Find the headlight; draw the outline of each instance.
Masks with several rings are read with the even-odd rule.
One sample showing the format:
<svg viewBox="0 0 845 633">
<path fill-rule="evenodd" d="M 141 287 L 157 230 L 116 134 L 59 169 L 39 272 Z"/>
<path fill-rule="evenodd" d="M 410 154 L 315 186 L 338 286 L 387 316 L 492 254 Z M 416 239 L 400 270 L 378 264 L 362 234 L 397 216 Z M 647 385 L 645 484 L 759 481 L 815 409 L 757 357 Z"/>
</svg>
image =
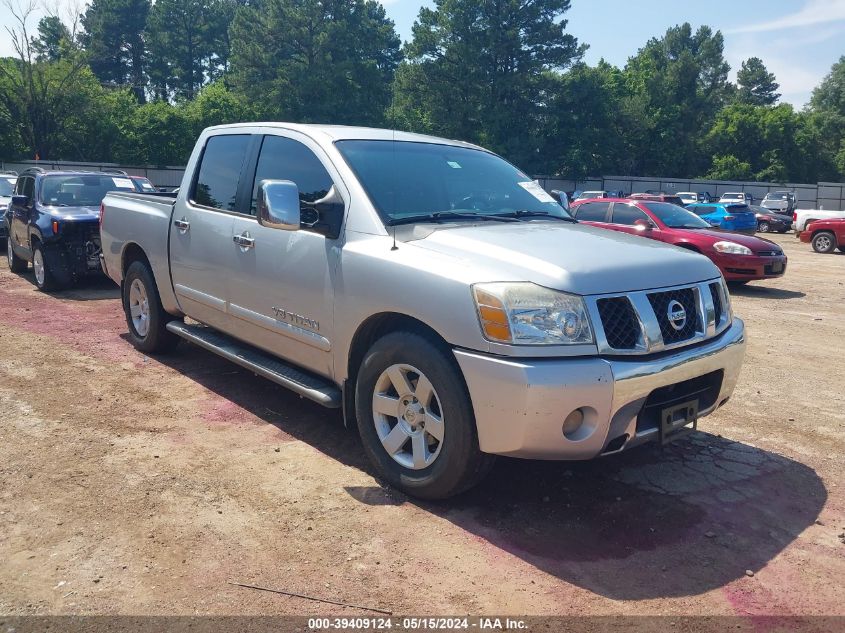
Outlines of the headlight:
<svg viewBox="0 0 845 633">
<path fill-rule="evenodd" d="M 752 251 L 748 248 L 738 243 L 727 241 L 720 241 L 713 245 L 714 249 L 721 253 L 740 255 L 753 255 Z"/>
<path fill-rule="evenodd" d="M 554 291 L 529 282 L 510 283 L 509 282 L 477 284 L 473 286 L 473 293 L 482 329 L 486 338 L 495 342 L 524 345 L 588 344 L 594 342 L 584 302 L 580 296 Z"/>
<path fill-rule="evenodd" d="M 723 308 L 728 318 L 726 323 L 732 323 L 733 319 L 733 316 L 731 299 L 727 283 L 724 277 L 725 276 L 721 276 L 721 282 L 722 292 L 725 302 Z"/>
</svg>

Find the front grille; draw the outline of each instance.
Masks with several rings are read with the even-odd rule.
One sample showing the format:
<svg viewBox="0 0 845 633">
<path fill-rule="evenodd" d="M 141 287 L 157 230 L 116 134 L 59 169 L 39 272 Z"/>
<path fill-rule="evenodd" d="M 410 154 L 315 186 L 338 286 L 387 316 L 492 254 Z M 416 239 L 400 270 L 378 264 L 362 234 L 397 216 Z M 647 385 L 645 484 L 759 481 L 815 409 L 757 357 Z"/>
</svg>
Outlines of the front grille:
<svg viewBox="0 0 845 633">
<path fill-rule="evenodd" d="M 709 284 L 709 287 L 711 294 L 714 307 L 715 321 L 716 326 L 718 327 L 721 321 L 723 310 L 721 292 L 720 288 L 721 284 L 717 282 Z"/>
<path fill-rule="evenodd" d="M 757 251 L 756 255 L 763 256 L 778 256 L 782 255 L 782 252 L 774 250 L 763 250 L 761 251 Z"/>
<path fill-rule="evenodd" d="M 704 411 L 714 406 L 721 390 L 724 372 L 720 369 L 698 377 L 656 389 L 649 394 L 637 418 L 636 428 L 639 432 L 658 428 L 662 410 L 697 398 L 699 411 Z"/>
<path fill-rule="evenodd" d="M 764 273 L 768 275 L 785 273 L 786 268 L 786 264 L 782 264 L 776 271 L 775 266 L 771 264 L 764 266 Z"/>
<path fill-rule="evenodd" d="M 664 344 L 668 345 L 692 339 L 702 327 L 695 294 L 691 287 L 663 292 L 650 293 L 648 297 L 659 323 Z M 667 309 L 672 301 L 677 301 L 682 305 L 686 314 L 686 319 L 682 327 L 676 330 L 670 322 Z"/>
<path fill-rule="evenodd" d="M 614 297 L 597 300 L 597 306 L 609 347 L 620 350 L 635 349 L 640 335 L 640 327 L 635 313 L 628 297 Z"/>
</svg>

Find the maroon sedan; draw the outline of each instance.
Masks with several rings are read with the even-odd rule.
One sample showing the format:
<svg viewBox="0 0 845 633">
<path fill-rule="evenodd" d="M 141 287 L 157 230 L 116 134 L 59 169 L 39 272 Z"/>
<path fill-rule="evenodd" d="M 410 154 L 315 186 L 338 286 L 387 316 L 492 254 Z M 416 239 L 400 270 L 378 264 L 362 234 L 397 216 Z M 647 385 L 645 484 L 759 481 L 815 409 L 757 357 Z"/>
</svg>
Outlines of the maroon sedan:
<svg viewBox="0 0 845 633">
<path fill-rule="evenodd" d="M 571 212 L 579 221 L 596 226 L 642 236 L 692 250 L 706 255 L 718 266 L 727 281 L 737 283 L 743 283 L 755 280 L 781 277 L 786 271 L 787 259 L 780 247 L 773 242 L 753 236 L 715 229 L 696 215 L 677 205 L 657 201 L 615 198 L 579 200 L 573 203 Z"/>
</svg>

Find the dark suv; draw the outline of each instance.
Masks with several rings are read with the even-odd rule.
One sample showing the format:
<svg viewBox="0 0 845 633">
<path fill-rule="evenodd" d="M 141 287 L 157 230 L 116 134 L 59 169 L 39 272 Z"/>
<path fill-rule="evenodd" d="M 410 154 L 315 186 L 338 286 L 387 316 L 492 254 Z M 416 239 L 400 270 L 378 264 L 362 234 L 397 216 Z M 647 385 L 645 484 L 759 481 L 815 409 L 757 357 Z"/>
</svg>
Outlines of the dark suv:
<svg viewBox="0 0 845 633">
<path fill-rule="evenodd" d="M 14 272 L 24 272 L 31 260 L 37 285 L 40 290 L 62 289 L 88 273 L 100 271 L 99 207 L 106 192 L 115 190 L 135 192 L 136 188 L 132 180 L 122 173 L 67 171 L 47 171 L 33 167 L 21 173 L 17 179 L 12 200 L 6 213 L 4 222 L 8 230 L 7 255 L 10 269 Z"/>
</svg>

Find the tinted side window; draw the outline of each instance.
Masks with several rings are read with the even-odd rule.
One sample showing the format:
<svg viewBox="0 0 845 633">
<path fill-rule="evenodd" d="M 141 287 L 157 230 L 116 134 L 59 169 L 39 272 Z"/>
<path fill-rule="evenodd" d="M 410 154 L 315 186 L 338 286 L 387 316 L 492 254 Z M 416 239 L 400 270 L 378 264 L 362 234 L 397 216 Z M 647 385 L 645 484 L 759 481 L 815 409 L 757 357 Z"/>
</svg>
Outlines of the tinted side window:
<svg viewBox="0 0 845 633">
<path fill-rule="evenodd" d="M 236 210 L 236 197 L 240 175 L 247 152 L 250 135 L 223 135 L 211 137 L 206 144 L 201 161 L 192 200 L 198 204 L 224 210 L 231 211 Z"/>
<path fill-rule="evenodd" d="M 578 220 L 587 221 L 605 222 L 607 213 L 610 203 L 604 202 L 592 202 L 580 205 L 577 209 L 576 216 Z"/>
<path fill-rule="evenodd" d="M 712 205 L 698 205 L 689 208 L 689 210 L 700 216 L 709 214 L 715 211 L 716 207 Z"/>
<path fill-rule="evenodd" d="M 262 180 L 288 180 L 297 184 L 301 203 L 310 203 L 325 197 L 333 185 L 332 179 L 316 155 L 306 146 L 295 140 L 278 136 L 265 136 L 259 156 L 253 186 L 250 213 L 255 215 L 258 188 Z"/>
<path fill-rule="evenodd" d="M 24 177 L 19 182 L 20 190 L 20 194 L 28 197 L 31 199 L 34 195 L 34 191 L 35 179 L 32 177 Z"/>
<path fill-rule="evenodd" d="M 632 205 L 628 204 L 617 203 L 613 205 L 612 218 L 612 223 L 624 225 L 634 225 L 637 220 L 644 220 L 650 223 L 648 216 L 644 212 Z"/>
</svg>

